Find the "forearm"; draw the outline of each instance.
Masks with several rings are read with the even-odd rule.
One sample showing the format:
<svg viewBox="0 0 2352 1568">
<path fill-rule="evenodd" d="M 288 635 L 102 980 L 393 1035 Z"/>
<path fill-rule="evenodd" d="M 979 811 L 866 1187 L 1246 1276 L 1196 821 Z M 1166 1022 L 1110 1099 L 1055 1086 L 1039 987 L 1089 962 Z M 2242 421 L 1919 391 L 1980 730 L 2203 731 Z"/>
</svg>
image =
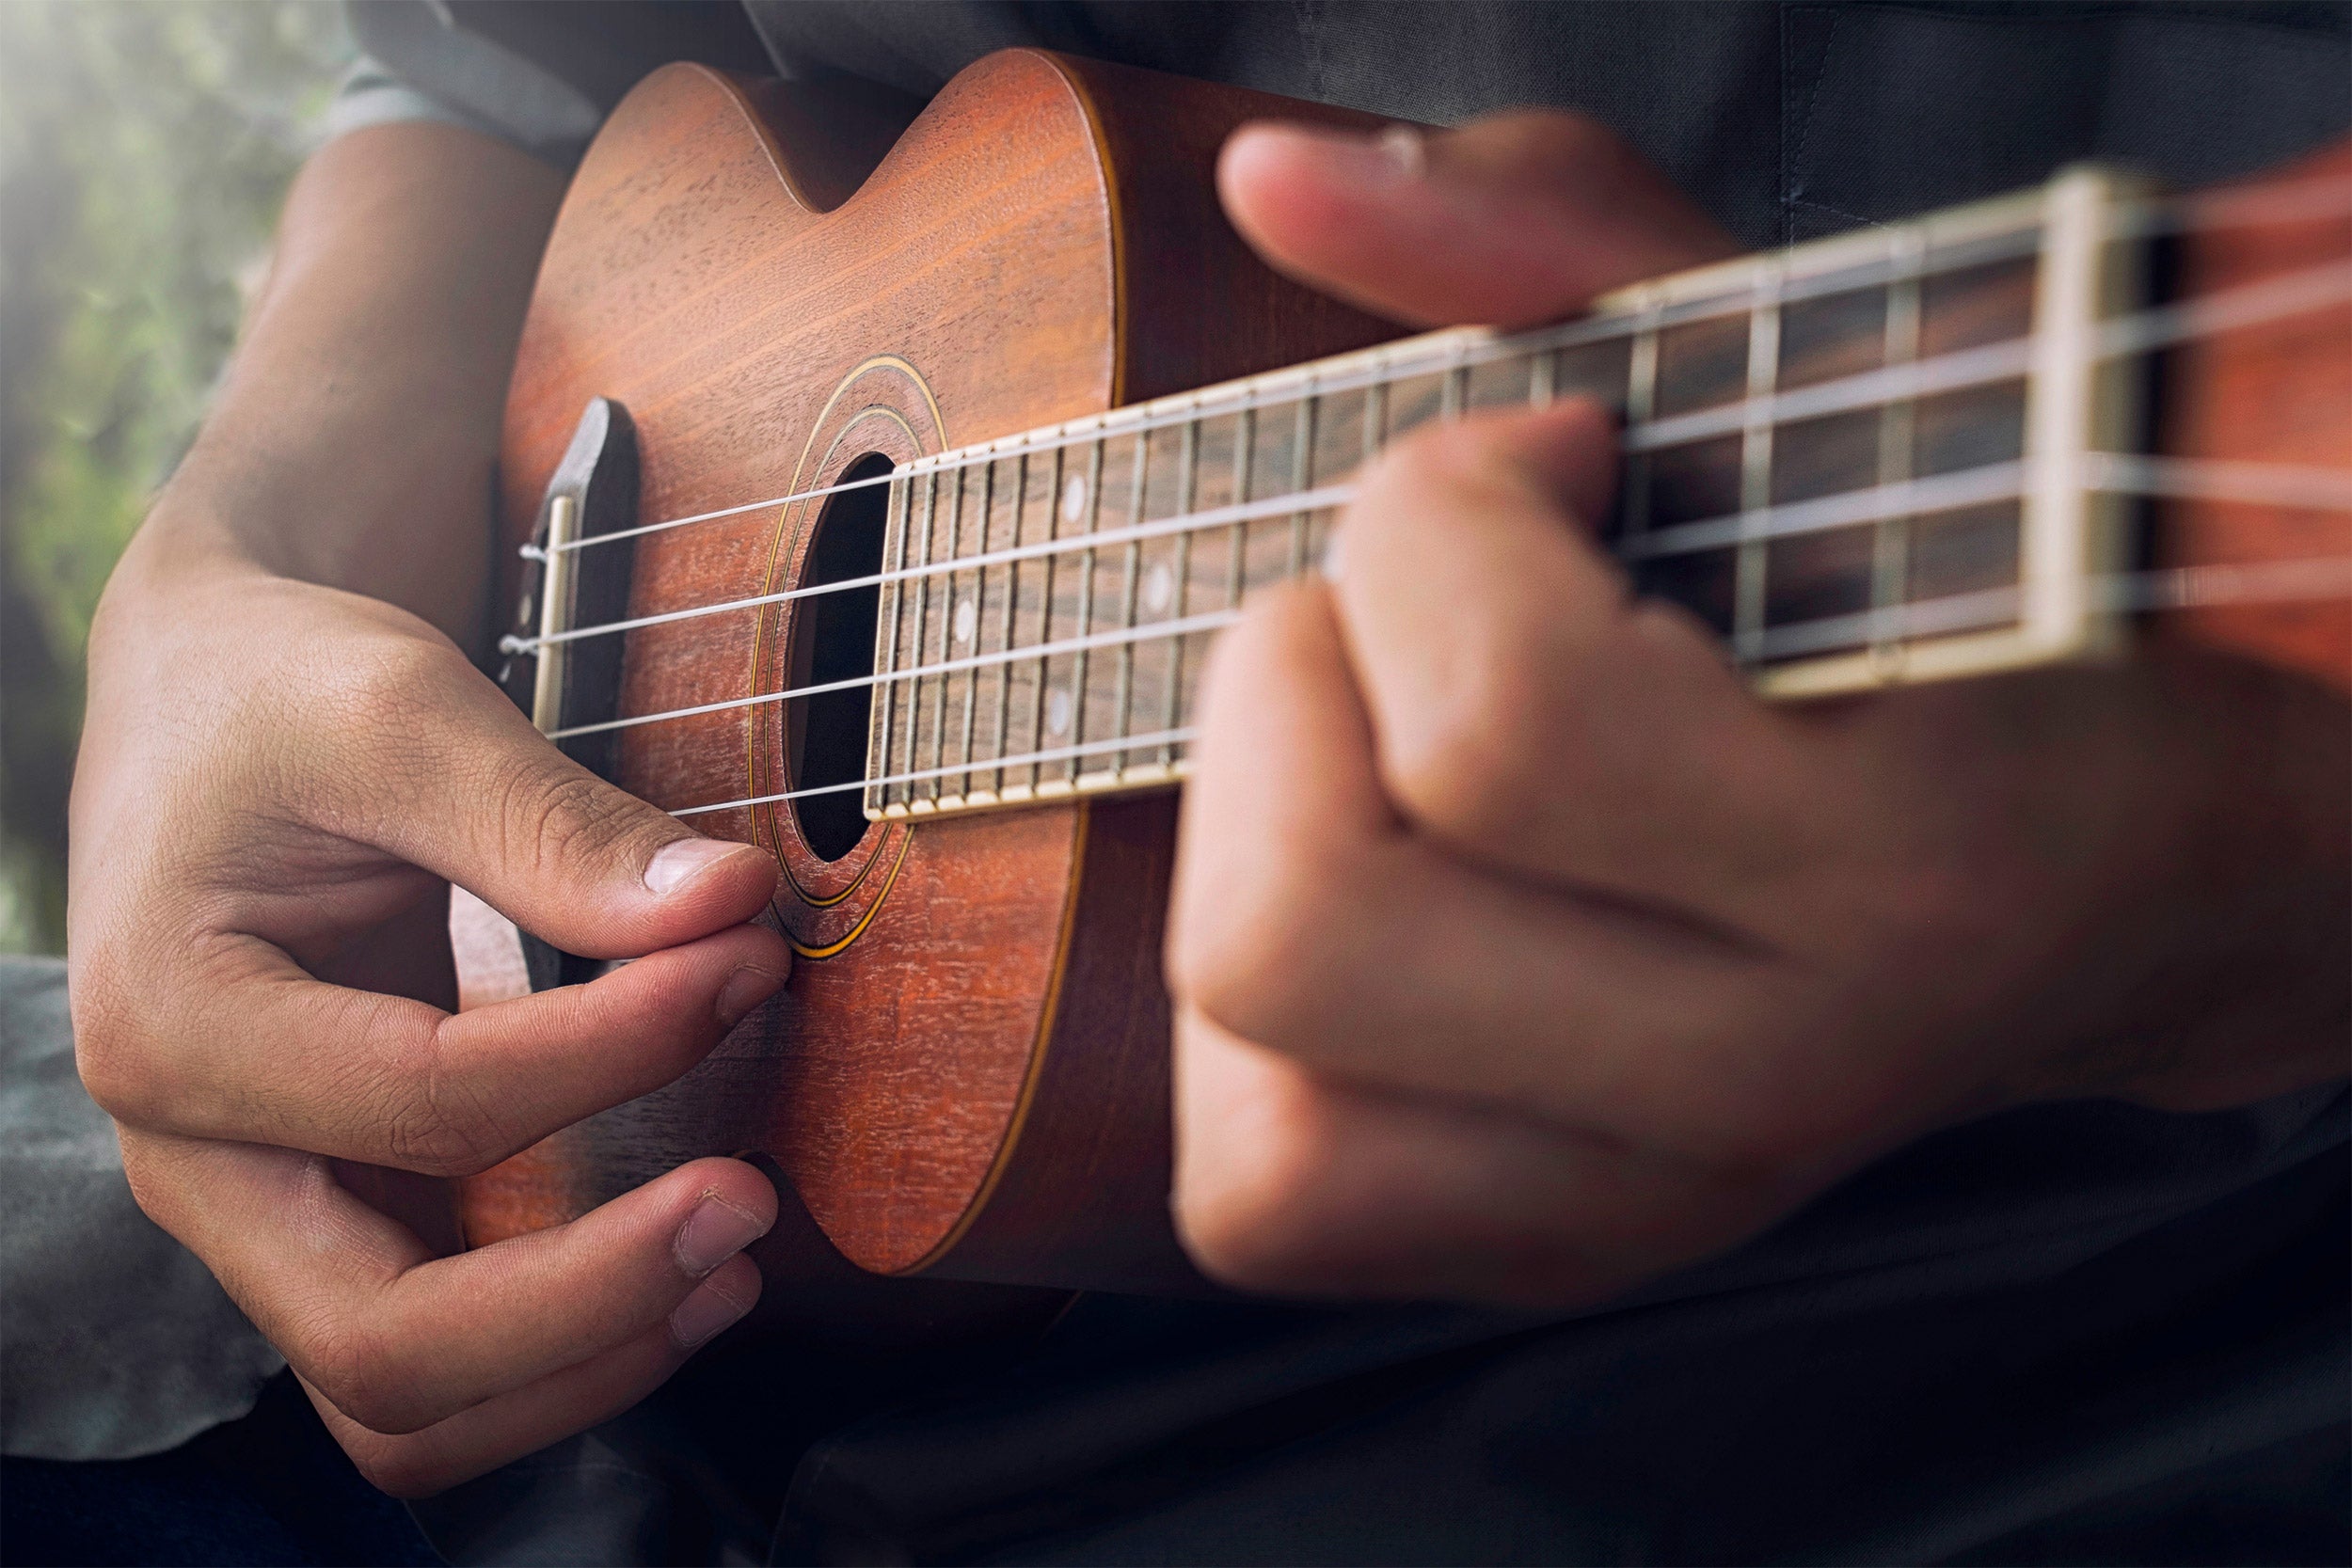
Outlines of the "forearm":
<svg viewBox="0 0 2352 1568">
<path fill-rule="evenodd" d="M 369 128 L 333 141 L 310 160 L 290 194 L 268 278 L 251 309 L 216 407 L 128 554 L 111 597 L 223 564 L 259 569 L 382 598 L 424 617 L 469 650 L 479 641 L 500 414 L 532 278 L 564 182 L 557 171 L 492 139 L 442 124 L 409 123 Z"/>
</svg>

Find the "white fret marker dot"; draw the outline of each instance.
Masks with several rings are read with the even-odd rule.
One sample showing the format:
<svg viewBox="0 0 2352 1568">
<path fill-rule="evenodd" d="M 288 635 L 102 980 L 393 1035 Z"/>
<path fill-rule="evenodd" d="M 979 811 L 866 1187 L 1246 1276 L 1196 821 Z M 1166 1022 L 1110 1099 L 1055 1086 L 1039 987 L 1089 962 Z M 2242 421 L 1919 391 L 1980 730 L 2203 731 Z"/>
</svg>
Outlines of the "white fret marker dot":
<svg viewBox="0 0 2352 1568">
<path fill-rule="evenodd" d="M 1153 614 L 1165 613 L 1172 604 L 1174 590 L 1174 578 L 1171 568 L 1165 562 L 1156 562 L 1148 570 L 1143 584 L 1143 600 L 1147 611 Z"/>
<path fill-rule="evenodd" d="M 953 612 L 952 628 L 954 639 L 958 643 L 970 643 L 977 630 L 977 606 L 974 596 L 966 595 L 958 601 Z"/>
<path fill-rule="evenodd" d="M 1069 734 L 1073 708 L 1071 693 L 1067 688 L 1057 687 L 1049 689 L 1046 711 L 1046 724 L 1049 735 L 1059 737 Z"/>
<path fill-rule="evenodd" d="M 1076 524 L 1084 515 L 1088 496 L 1088 487 L 1085 476 L 1073 474 L 1067 481 L 1060 502 L 1061 516 L 1066 523 Z"/>
</svg>

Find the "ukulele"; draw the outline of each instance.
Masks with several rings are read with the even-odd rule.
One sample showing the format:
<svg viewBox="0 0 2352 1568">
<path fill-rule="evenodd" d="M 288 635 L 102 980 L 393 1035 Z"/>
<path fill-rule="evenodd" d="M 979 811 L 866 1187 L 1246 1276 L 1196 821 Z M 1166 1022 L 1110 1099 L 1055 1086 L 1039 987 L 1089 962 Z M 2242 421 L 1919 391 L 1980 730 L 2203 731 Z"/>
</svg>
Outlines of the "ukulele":
<svg viewBox="0 0 2352 1568">
<path fill-rule="evenodd" d="M 1371 128 L 1369 117 L 1080 59 L 1011 50 L 970 66 L 910 123 L 836 88 L 744 80 L 687 64 L 658 71 L 613 112 L 569 188 L 532 299 L 503 422 L 504 683 L 553 741 L 596 771 L 709 834 L 769 847 L 783 872 L 769 916 L 799 955 L 789 984 L 676 1084 L 571 1128 L 464 1184 L 460 1208 L 473 1244 L 565 1220 L 691 1156 L 755 1152 L 781 1170 L 818 1271 L 1067 1287 L 1177 1288 L 1189 1275 L 1168 1227 L 1168 1010 L 1158 971 L 1176 810 L 1205 646 L 1267 586 L 1315 569 L 1359 464 L 1418 423 L 1590 395 L 1621 412 L 1627 461 L 1611 540 L 1638 591 L 1676 600 L 1711 625 L 1763 694 L 1791 701 L 2126 654 L 2137 637 L 2181 638 L 2352 688 L 2352 146 L 2262 179 L 2176 199 L 2103 168 L 2069 169 L 2040 189 L 1627 288 L 1578 321 L 1513 335 L 1469 328 L 1415 336 L 1275 277 L 1224 223 L 1210 171 L 1229 131 L 1263 115 Z M 468 1005 L 593 974 L 459 893 L 452 925 Z"/>
</svg>

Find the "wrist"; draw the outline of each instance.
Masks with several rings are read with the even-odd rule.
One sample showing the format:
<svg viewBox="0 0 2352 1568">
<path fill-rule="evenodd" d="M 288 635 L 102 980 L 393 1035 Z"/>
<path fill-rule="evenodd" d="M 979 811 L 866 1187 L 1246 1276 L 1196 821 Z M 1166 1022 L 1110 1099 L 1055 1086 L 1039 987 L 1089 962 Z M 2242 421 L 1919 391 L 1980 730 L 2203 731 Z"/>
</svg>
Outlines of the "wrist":
<svg viewBox="0 0 2352 1568">
<path fill-rule="evenodd" d="M 179 599 L 216 582 L 275 580 L 336 590 L 386 603 L 429 623 L 477 659 L 487 641 L 485 631 L 490 560 L 487 463 L 472 506 L 448 505 L 436 497 L 386 494 L 382 485 L 337 485 L 335 442 L 312 442 L 311 450 L 287 453 L 258 451 L 218 424 L 205 431 L 181 469 L 163 489 L 108 583 L 106 597 L 145 603 Z M 434 467 L 433 454 L 419 454 L 419 467 Z"/>
</svg>

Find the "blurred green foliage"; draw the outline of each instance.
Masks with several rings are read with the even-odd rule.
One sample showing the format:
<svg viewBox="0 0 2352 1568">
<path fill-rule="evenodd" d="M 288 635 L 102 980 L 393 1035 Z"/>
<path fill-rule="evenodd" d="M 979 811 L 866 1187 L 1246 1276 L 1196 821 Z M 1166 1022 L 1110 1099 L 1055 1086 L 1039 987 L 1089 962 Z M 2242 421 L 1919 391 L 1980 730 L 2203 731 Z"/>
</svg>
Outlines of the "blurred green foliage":
<svg viewBox="0 0 2352 1568">
<path fill-rule="evenodd" d="M 65 803 L 81 716 L 83 653 L 98 593 L 155 489 L 186 447 L 233 340 L 243 297 L 264 265 L 268 237 L 288 180 L 313 144 L 349 50 L 340 8 L 322 0 L 0 0 L 0 950 L 63 951 Z"/>
</svg>

